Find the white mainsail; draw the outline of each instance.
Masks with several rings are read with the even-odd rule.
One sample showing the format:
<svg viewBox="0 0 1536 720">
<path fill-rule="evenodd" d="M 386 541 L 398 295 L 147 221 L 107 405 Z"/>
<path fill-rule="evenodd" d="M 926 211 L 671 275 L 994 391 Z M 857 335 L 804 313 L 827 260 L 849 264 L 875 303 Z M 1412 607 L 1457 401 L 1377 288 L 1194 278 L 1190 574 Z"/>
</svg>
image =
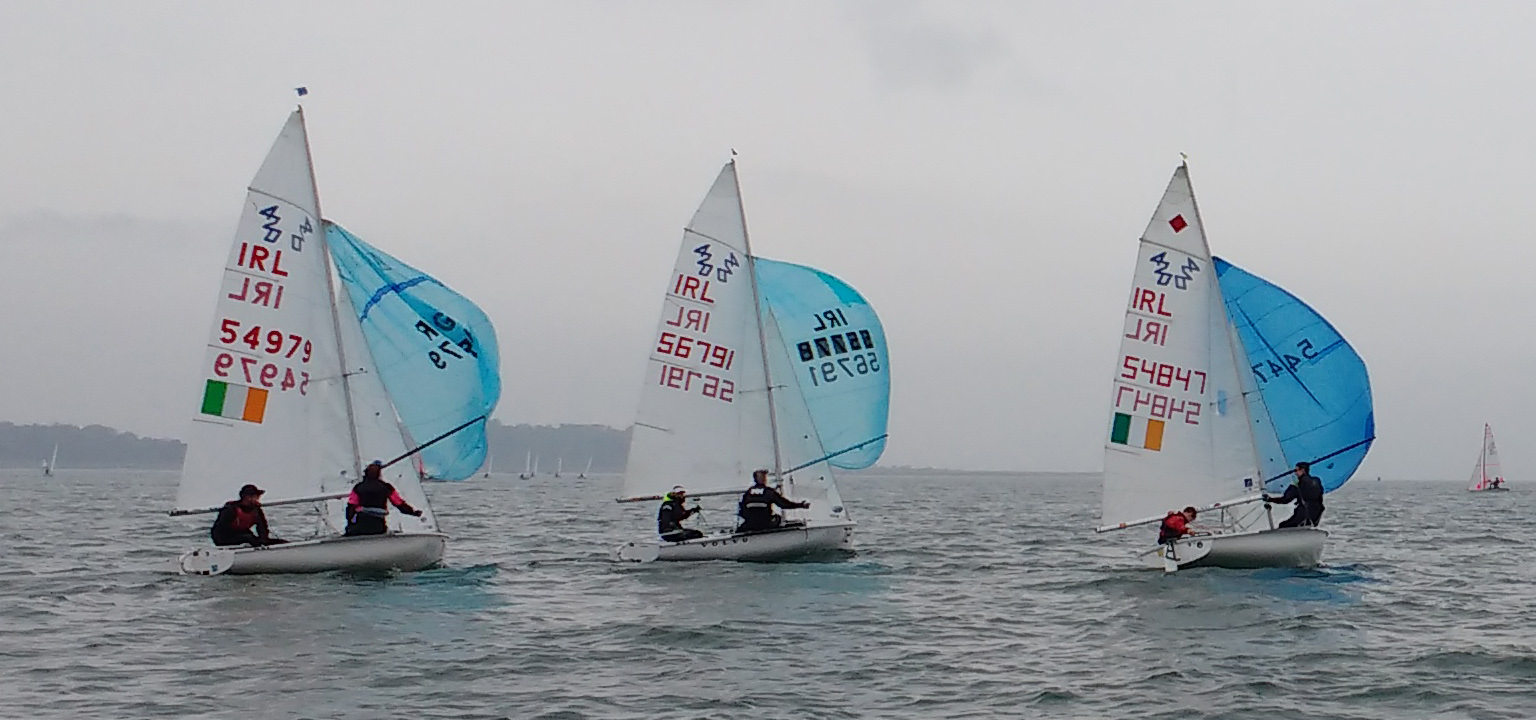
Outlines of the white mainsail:
<svg viewBox="0 0 1536 720">
<path fill-rule="evenodd" d="M 676 262 L 669 278 L 632 435 L 621 499 L 656 498 L 682 483 L 693 494 L 727 493 L 746 490 L 753 470 L 765 469 L 782 478 L 789 496 L 811 501 L 810 517 L 838 517 L 843 509 L 825 453 L 772 313 L 761 306 L 735 166 L 731 161 L 723 169 L 685 230 Z"/>
<path fill-rule="evenodd" d="M 1257 492 L 1262 481 L 1244 384 L 1239 342 L 1226 310 L 1211 259 L 1209 247 L 1185 166 L 1177 168 L 1141 239 L 1113 385 L 1103 484 L 1102 523 L 1107 526 L 1144 520 L 1187 505 L 1203 506 Z"/>
<path fill-rule="evenodd" d="M 1468 490 L 1484 490 L 1496 487 L 1502 487 L 1504 483 L 1501 467 L 1494 438 L 1491 429 L 1491 425 L 1485 424 L 1485 431 L 1478 459 L 1474 465 Z"/>
<path fill-rule="evenodd" d="M 178 511 L 212 508 L 236 498 L 240 487 L 250 482 L 267 491 L 262 500 L 268 504 L 345 492 L 359 479 L 364 453 L 387 462 L 407 452 L 398 419 L 379 378 L 346 293 L 335 293 L 302 112 L 297 109 L 289 118 L 250 187 L 226 267 L 205 358 L 201 404 L 187 439 L 187 453 L 176 503 Z M 415 508 L 430 509 L 408 462 L 387 469 L 384 476 Z M 420 519 L 393 512 L 390 526 L 409 531 L 431 531 L 436 525 L 430 513 Z M 343 528 L 343 502 L 328 501 L 325 520 L 334 532 Z"/>
<path fill-rule="evenodd" d="M 681 482 L 694 494 L 746 489 L 753 469 L 776 467 L 756 303 L 735 166 L 727 163 L 684 231 L 675 266 L 668 279 L 661 316 L 649 355 L 621 495 L 626 500 L 660 496 Z"/>
<path fill-rule="evenodd" d="M 251 184 L 227 261 L 203 365 L 200 405 L 187 438 L 187 450 L 176 505 L 183 510 L 218 506 L 236 497 L 239 487 L 250 482 L 264 488 L 267 502 L 317 495 L 328 480 L 355 465 L 341 384 L 328 278 L 329 269 L 302 112 L 292 113 Z"/>
</svg>

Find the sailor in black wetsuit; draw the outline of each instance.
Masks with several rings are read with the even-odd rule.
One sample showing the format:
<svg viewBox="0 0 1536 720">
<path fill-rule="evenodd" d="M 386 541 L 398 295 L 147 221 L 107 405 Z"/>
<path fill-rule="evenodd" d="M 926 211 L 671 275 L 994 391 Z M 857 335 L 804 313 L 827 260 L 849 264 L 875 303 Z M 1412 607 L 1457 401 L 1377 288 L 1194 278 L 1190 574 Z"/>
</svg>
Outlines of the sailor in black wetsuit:
<svg viewBox="0 0 1536 720">
<path fill-rule="evenodd" d="M 402 512 L 420 518 L 424 513 L 407 504 L 393 486 L 382 478 L 382 463 L 376 460 L 365 468 L 362 481 L 355 484 L 347 500 L 346 514 L 347 524 L 345 535 L 349 536 L 386 534 L 388 530 L 387 519 L 388 505 L 392 504 Z"/>
<path fill-rule="evenodd" d="M 745 492 L 739 504 L 738 514 L 742 521 L 738 530 L 744 532 L 768 530 L 779 527 L 782 523 L 782 516 L 773 513 L 772 507 L 776 506 L 787 509 L 803 509 L 811 507 L 809 502 L 795 502 L 783 497 L 776 489 L 767 485 L 768 470 L 760 469 L 753 472 L 754 485 Z"/>
<path fill-rule="evenodd" d="M 675 486 L 672 491 L 663 496 L 663 501 L 658 512 L 658 532 L 662 540 L 669 542 L 676 542 L 703 537 L 704 533 L 696 529 L 682 527 L 681 522 L 699 511 L 699 507 L 685 508 L 686 490 L 680 486 Z"/>
<path fill-rule="evenodd" d="M 1290 518 L 1280 523 L 1278 527 L 1283 528 L 1317 526 L 1324 511 L 1323 497 L 1324 493 L 1321 481 L 1309 473 L 1310 465 L 1306 462 L 1298 462 L 1295 471 L 1297 479 L 1280 497 L 1264 496 L 1264 502 L 1286 504 L 1294 501 L 1297 505 Z"/>
</svg>

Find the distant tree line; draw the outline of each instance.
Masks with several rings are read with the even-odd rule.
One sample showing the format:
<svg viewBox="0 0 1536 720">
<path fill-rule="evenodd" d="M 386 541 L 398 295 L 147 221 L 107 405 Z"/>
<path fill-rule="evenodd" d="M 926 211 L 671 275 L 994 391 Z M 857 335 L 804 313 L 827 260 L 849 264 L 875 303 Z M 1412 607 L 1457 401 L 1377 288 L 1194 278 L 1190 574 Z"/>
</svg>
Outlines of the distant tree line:
<svg viewBox="0 0 1536 720">
<path fill-rule="evenodd" d="M 148 438 L 98 425 L 20 425 L 0 421 L 0 468 L 40 468 L 58 446 L 58 467 L 64 469 L 122 468 L 172 470 L 179 469 L 185 456 L 185 446 L 180 440 Z M 488 429 L 490 452 L 496 473 L 521 473 L 530 455 L 538 457 L 540 474 L 551 474 L 563 459 L 564 471 L 574 476 L 585 469 L 590 459 L 593 473 L 621 473 L 626 461 L 630 432 L 603 425 L 505 425 L 493 419 Z"/>
</svg>

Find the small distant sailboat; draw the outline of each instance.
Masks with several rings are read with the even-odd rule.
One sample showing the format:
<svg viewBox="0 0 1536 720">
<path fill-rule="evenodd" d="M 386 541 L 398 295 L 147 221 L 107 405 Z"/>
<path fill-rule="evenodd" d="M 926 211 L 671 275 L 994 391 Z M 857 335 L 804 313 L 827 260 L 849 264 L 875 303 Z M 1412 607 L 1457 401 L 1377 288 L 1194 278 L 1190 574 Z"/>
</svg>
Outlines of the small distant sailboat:
<svg viewBox="0 0 1536 720">
<path fill-rule="evenodd" d="M 493 471 L 494 463 L 494 454 L 488 454 L 486 467 L 482 478 L 490 478 Z"/>
<path fill-rule="evenodd" d="M 52 452 L 51 458 L 43 464 L 43 473 L 45 477 L 52 477 L 57 466 L 58 444 L 56 443 Z"/>
<path fill-rule="evenodd" d="M 553 477 L 560 478 L 563 466 L 563 457 L 557 457 L 557 466 L 554 472 Z"/>
<path fill-rule="evenodd" d="M 1485 430 L 1479 457 L 1474 466 L 1468 491 L 1507 491 L 1493 435 L 1491 425 L 1485 424 Z"/>
<path fill-rule="evenodd" d="M 320 519 L 321 537 L 265 547 L 217 547 L 183 553 L 178 566 L 186 574 L 306 573 L 339 570 L 420 570 L 439 563 L 447 544 L 420 484 L 421 475 L 451 480 L 467 478 L 482 464 L 486 450 L 484 425 L 500 394 L 496 338 L 490 322 L 471 301 L 321 217 L 302 108 L 293 111 L 251 184 L 229 255 L 199 381 L 203 395 L 190 430 L 174 515 L 217 512 L 246 483 L 264 488 L 263 505 L 313 504 Z M 390 513 L 388 534 L 344 537 L 344 502 L 362 473 L 365 457 L 391 458 L 383 475 L 422 517 Z M 431 438 L 413 449 L 412 438 Z"/>
<path fill-rule="evenodd" d="M 590 471 L 592 463 L 592 458 L 589 457 L 589 460 L 587 464 L 585 469 L 578 475 L 578 479 L 586 479 L 587 475 Z"/>
<path fill-rule="evenodd" d="M 1170 511 L 1193 505 L 1200 511 L 1199 522 L 1211 531 L 1139 553 L 1144 564 L 1170 571 L 1199 565 L 1236 568 L 1310 566 L 1319 563 L 1328 532 L 1310 527 L 1277 529 L 1268 505 L 1258 505 L 1262 491 L 1281 495 L 1296 462 L 1309 461 L 1327 493 L 1338 488 L 1356 471 L 1375 436 L 1369 377 L 1362 359 L 1324 318 L 1285 290 L 1211 255 L 1186 168 L 1180 165 L 1143 234 L 1115 372 L 1108 442 L 1105 446 L 1101 532 L 1159 523 Z"/>
<path fill-rule="evenodd" d="M 758 258 L 751 253 L 734 160 L 723 169 L 685 230 L 667 290 L 631 439 L 620 502 L 658 501 L 675 485 L 685 485 L 690 497 L 739 496 L 749 487 L 754 469 L 770 469 L 771 481 L 792 500 L 810 502 L 809 509 L 785 510 L 781 528 L 741 533 L 730 527 L 709 529 L 702 537 L 673 543 L 651 537 L 618 546 L 616 558 L 640 563 L 655 560 L 775 560 L 852 552 L 853 522 L 835 485 L 832 467 L 855 469 L 871 466 L 884 450 L 890 382 L 885 340 L 877 315 L 861 295 L 841 280 L 813 268 Z"/>
<path fill-rule="evenodd" d="M 519 475 L 519 479 L 530 479 L 533 475 L 533 461 L 531 451 L 529 451 L 525 457 L 525 470 Z"/>
<path fill-rule="evenodd" d="M 530 472 L 530 478 L 538 476 L 539 456 L 534 455 L 532 468 Z"/>
</svg>

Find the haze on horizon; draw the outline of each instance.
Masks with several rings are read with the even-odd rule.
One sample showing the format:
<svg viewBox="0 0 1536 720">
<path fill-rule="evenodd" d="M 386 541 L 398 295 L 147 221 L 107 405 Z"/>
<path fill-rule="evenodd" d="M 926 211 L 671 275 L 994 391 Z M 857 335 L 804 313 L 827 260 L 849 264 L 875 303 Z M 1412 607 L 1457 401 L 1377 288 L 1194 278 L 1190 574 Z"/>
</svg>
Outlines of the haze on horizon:
<svg viewBox="0 0 1536 720">
<path fill-rule="evenodd" d="M 1186 153 L 1214 252 L 1291 290 L 1324 313 L 1363 355 L 1372 373 L 1379 437 L 1360 474 L 1453 479 L 1469 473 L 1484 422 L 1494 423 L 1509 477 L 1531 476 L 1536 419 L 1524 412 L 1534 343 L 1528 324 L 1536 154 L 1531 38 L 1536 6 L 1522 3 L 1341 3 L 543 2 L 386 5 L 358 2 L 72 4 L 0 2 L 0 86 L 11 107 L 0 141 L 0 242 L 7 254 L 0 299 L 12 318 L 0 342 L 0 420 L 102 424 L 153 436 L 180 437 L 196 405 L 196 378 L 221 268 L 245 188 L 294 102 L 293 87 L 310 88 L 304 101 L 326 215 L 475 299 L 497 323 L 503 358 L 502 422 L 629 424 L 679 232 L 733 148 L 738 150 L 753 244 L 761 255 L 825 268 L 856 286 L 882 314 L 892 352 L 892 436 L 882 463 L 976 469 L 1091 470 L 1101 467 L 1112 371 L 1137 240 L 1182 152 Z"/>
</svg>

